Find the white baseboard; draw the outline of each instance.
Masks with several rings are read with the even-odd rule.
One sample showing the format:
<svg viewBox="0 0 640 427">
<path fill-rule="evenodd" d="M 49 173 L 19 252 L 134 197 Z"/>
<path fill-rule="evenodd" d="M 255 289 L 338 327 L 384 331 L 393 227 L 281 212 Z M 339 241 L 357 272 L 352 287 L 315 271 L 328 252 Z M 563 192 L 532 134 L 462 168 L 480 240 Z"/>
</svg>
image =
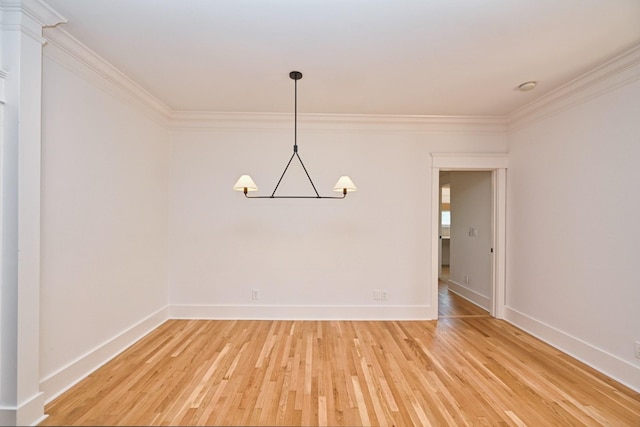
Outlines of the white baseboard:
<svg viewBox="0 0 640 427">
<path fill-rule="evenodd" d="M 640 393 L 640 366 L 636 366 L 609 353 L 555 328 L 528 316 L 510 307 L 505 307 L 505 320 L 564 352 L 617 381 Z"/>
<path fill-rule="evenodd" d="M 17 409 L 12 407 L 1 406 L 0 409 L 0 426 L 12 426 L 17 425 Z"/>
<path fill-rule="evenodd" d="M 433 320 L 430 316 L 432 308 L 426 305 L 401 305 L 347 306 L 302 306 L 286 305 L 280 306 L 268 305 L 171 305 L 169 309 L 169 317 L 175 319 L 223 319 L 290 320 Z"/>
<path fill-rule="evenodd" d="M 44 393 L 40 392 L 38 393 L 16 407 L 0 407 L 0 426 L 7 426 L 14 425 L 19 426 L 36 425 L 41 422 L 47 417 L 43 412 L 45 403 L 44 398 Z"/>
<path fill-rule="evenodd" d="M 491 309 L 491 299 L 471 289 L 452 280 L 448 280 L 448 289 L 452 292 L 483 308 L 488 311 L 492 310 Z"/>
<path fill-rule="evenodd" d="M 49 402 L 84 378 L 117 355 L 163 323 L 168 319 L 169 308 L 165 307 L 149 316 L 91 351 L 80 357 L 63 368 L 41 380 L 40 385 L 40 391 L 44 393 L 45 402 Z"/>
</svg>

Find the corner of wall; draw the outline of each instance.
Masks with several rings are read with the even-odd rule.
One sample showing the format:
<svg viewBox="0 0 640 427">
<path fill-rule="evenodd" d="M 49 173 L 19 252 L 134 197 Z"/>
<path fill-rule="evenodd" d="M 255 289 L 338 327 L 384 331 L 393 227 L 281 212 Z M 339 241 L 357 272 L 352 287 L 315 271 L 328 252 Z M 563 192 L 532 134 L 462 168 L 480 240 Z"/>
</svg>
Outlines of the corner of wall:
<svg viewBox="0 0 640 427">
<path fill-rule="evenodd" d="M 139 322 L 128 329 L 106 341 L 96 348 L 82 356 L 50 376 L 41 380 L 40 387 L 45 402 L 49 402 L 74 385 L 91 373 L 162 324 L 169 319 L 169 307 L 167 306 Z"/>
</svg>

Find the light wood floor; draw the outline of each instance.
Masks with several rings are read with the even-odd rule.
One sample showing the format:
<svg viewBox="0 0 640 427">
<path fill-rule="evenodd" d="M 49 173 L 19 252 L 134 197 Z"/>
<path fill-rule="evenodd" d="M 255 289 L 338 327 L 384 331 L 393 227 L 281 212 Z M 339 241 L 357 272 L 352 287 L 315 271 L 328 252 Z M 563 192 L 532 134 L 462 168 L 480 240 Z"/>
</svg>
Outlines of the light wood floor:
<svg viewBox="0 0 640 427">
<path fill-rule="evenodd" d="M 439 294 L 438 298 L 439 318 L 454 317 L 489 316 L 489 312 L 450 291 L 449 291 L 447 283 L 439 280 Z"/>
<path fill-rule="evenodd" d="M 491 318 L 485 313 L 456 311 L 456 307 L 465 307 L 464 301 L 442 289 L 446 295 L 444 315 L 437 321 L 218 321 L 170 320 L 45 407 L 49 417 L 41 425 L 380 425 L 410 426 L 503 425 L 524 426 L 595 425 L 640 426 L 640 395 L 547 345 L 505 322 Z"/>
</svg>

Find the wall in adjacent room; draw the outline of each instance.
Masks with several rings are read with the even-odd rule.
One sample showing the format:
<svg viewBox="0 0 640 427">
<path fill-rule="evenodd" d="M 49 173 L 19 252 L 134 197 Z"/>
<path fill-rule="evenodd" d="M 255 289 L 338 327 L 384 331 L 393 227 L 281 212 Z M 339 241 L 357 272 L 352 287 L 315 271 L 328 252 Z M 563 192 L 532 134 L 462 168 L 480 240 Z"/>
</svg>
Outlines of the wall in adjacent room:
<svg viewBox="0 0 640 427">
<path fill-rule="evenodd" d="M 454 171 L 449 173 L 449 177 L 451 196 L 451 221 L 449 289 L 489 311 L 491 310 L 492 285 L 492 266 L 493 258 L 491 251 L 493 238 L 492 221 L 492 180 L 490 171 Z"/>
<path fill-rule="evenodd" d="M 62 34 L 52 30 L 47 34 L 51 43 L 46 46 L 43 69 L 42 209 L 41 342 L 40 367 L 43 390 L 48 400 L 109 359 L 153 328 L 166 318 L 168 301 L 166 277 L 167 267 L 168 135 L 166 124 L 160 116 L 121 88 L 104 79 L 104 75 L 76 60 L 58 47 Z"/>
<path fill-rule="evenodd" d="M 431 152 L 505 152 L 505 134 L 493 120 L 480 121 L 404 122 L 400 119 L 322 117 L 300 114 L 298 136 L 299 152 L 319 192 L 331 196 L 334 183 L 340 175 L 349 174 L 359 189 L 344 200 L 246 200 L 242 194 L 230 189 L 240 174 L 250 174 L 260 188 L 259 195 L 270 195 L 293 151 L 292 115 L 249 117 L 242 120 L 221 116 L 177 122 L 171 137 L 170 246 L 170 269 L 169 273 L 171 312 L 173 317 L 348 319 L 410 319 L 431 317 L 433 301 L 429 300 L 430 254 Z M 277 194 L 313 194 L 313 190 L 294 161 Z M 375 290 L 387 290 L 387 300 L 374 300 Z M 252 299 L 252 289 L 258 290 L 260 299 Z"/>
<path fill-rule="evenodd" d="M 509 320 L 640 391 L 640 359 L 634 358 L 634 341 L 640 341 L 640 289 L 637 272 L 640 249 L 640 228 L 635 226 L 640 218 L 640 169 L 637 165 L 640 153 L 640 49 L 592 73 L 535 105 L 514 121 L 514 128 L 509 134 L 507 300 Z"/>
</svg>

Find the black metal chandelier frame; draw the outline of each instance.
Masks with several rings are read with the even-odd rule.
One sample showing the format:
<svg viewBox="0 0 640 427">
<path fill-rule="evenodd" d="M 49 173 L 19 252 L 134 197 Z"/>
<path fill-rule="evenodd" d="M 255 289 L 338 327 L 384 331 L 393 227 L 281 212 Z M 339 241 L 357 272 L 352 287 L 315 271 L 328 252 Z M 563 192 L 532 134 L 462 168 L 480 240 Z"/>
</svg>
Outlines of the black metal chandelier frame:
<svg viewBox="0 0 640 427">
<path fill-rule="evenodd" d="M 294 82 L 294 139 L 293 152 L 282 173 L 271 195 L 265 196 L 251 196 L 247 193 L 252 190 L 248 187 L 237 184 L 233 189 L 242 190 L 246 198 L 255 199 L 276 199 L 280 198 L 293 199 L 344 199 L 349 191 L 355 191 L 355 187 L 348 177 L 349 187 L 341 188 L 336 187 L 335 191 L 342 191 L 341 196 L 321 196 L 317 190 L 315 185 L 303 161 L 298 152 L 297 135 L 297 83 L 303 76 L 301 72 L 297 71 L 290 71 L 289 76 Z M 275 195 L 294 158 L 297 158 L 301 165 L 313 189 L 315 196 L 285 196 Z M 341 181 L 339 180 L 338 185 Z"/>
</svg>

